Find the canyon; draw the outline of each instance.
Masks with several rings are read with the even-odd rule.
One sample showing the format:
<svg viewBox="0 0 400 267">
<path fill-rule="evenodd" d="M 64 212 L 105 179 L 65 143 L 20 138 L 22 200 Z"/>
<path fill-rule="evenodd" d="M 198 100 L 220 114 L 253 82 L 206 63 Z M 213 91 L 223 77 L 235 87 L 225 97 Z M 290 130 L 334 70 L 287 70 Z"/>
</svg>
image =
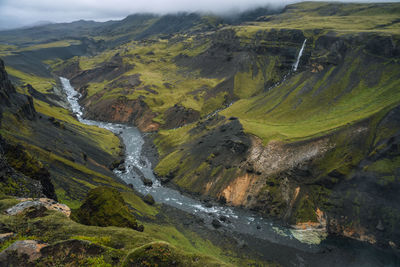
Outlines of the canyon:
<svg viewBox="0 0 400 267">
<path fill-rule="evenodd" d="M 282 10 L 259 9 L 231 19 L 214 15 L 195 14 L 157 15 L 134 14 L 122 20 L 100 23 L 79 21 L 64 25 L 53 24 L 26 29 L 4 31 L 0 37 L 0 55 L 5 61 L 1 74 L 0 109 L 2 161 L 3 194 L 18 197 L 49 197 L 71 207 L 72 213 L 80 207 L 89 191 L 101 186 L 117 188 L 130 209 L 145 227 L 155 229 L 157 215 L 169 221 L 181 212 L 210 227 L 199 235 L 209 237 L 208 230 L 226 234 L 225 249 L 231 238 L 245 241 L 250 251 L 258 246 L 276 251 L 276 255 L 260 252 L 260 260 L 289 266 L 299 264 L 281 259 L 284 252 L 291 256 L 299 252 L 303 261 L 310 264 L 321 251 L 331 251 L 319 263 L 346 264 L 358 248 L 371 257 L 357 257 L 354 266 L 364 261 L 396 265 L 400 240 L 399 184 L 400 128 L 400 33 L 398 19 L 399 7 L 397 3 L 378 4 L 304 3 L 288 5 Z M 69 36 L 55 38 L 58 27 L 69 27 Z M 232 249 L 237 254 L 246 253 L 244 247 Z M 242 255 L 234 264 L 247 264 Z M 343 255 L 343 262 L 333 260 L 339 255 Z M 215 255 L 220 261 L 227 260 L 221 254 Z M 166 214 L 170 208 L 177 211 Z"/>
</svg>

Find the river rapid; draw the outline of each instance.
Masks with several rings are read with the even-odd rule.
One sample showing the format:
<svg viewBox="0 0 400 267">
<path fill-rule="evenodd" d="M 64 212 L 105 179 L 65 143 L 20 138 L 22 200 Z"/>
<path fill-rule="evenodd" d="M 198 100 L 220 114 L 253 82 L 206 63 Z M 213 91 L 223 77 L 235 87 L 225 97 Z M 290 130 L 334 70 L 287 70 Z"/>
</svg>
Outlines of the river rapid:
<svg viewBox="0 0 400 267">
<path fill-rule="evenodd" d="M 331 266 L 400 266 L 399 256 L 391 252 L 382 251 L 371 246 L 360 242 L 339 238 L 326 237 L 325 231 L 316 229 L 312 230 L 297 230 L 285 227 L 246 210 L 230 207 L 214 205 L 211 207 L 174 189 L 161 185 L 154 175 L 150 161 L 142 153 L 144 142 L 141 132 L 136 127 L 120 124 L 88 120 L 83 118 L 83 110 L 78 101 L 81 96 L 71 85 L 68 79 L 60 77 L 61 84 L 66 95 L 72 111 L 80 122 L 89 125 L 94 125 L 111 131 L 121 137 L 125 147 L 125 171 L 114 170 L 115 174 L 126 183 L 132 185 L 139 192 L 144 195 L 151 194 L 156 202 L 162 203 L 199 217 L 212 228 L 212 220 L 220 220 L 222 231 L 235 233 L 245 239 L 248 237 L 248 245 L 256 239 L 258 253 L 274 253 L 269 258 L 287 266 Z M 145 186 L 140 178 L 141 175 L 153 181 L 152 187 Z"/>
</svg>

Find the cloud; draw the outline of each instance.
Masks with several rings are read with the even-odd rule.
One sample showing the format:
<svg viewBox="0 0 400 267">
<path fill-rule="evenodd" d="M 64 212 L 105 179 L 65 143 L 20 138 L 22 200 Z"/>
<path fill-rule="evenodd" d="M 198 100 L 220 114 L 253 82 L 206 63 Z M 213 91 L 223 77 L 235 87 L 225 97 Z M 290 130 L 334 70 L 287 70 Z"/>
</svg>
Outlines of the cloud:
<svg viewBox="0 0 400 267">
<path fill-rule="evenodd" d="M 0 28 L 18 27 L 24 25 L 28 25 L 39 21 L 68 22 L 81 19 L 103 21 L 114 19 L 120 19 L 130 14 L 144 12 L 158 13 L 161 14 L 184 11 L 193 12 L 201 11 L 199 12 L 227 13 L 235 11 L 237 12 L 256 7 L 270 5 L 277 7 L 300 1 L 296 0 L 200 0 L 196 1 L 190 0 L 147 0 L 143 1 L 133 0 L 36 0 L 0 0 Z M 351 2 L 362 2 L 354 0 Z"/>
</svg>

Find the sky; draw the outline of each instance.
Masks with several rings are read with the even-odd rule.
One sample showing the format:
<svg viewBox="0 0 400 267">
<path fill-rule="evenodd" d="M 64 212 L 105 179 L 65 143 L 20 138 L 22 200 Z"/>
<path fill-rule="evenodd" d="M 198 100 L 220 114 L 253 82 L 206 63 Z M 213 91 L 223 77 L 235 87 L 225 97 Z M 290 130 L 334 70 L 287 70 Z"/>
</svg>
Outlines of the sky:
<svg viewBox="0 0 400 267">
<path fill-rule="evenodd" d="M 268 5 L 276 7 L 281 7 L 294 2 L 301 2 L 298 0 L 0 0 L 0 29 L 13 28 L 34 24 L 38 22 L 69 22 L 82 19 L 89 20 L 103 21 L 121 19 L 130 14 L 137 13 L 146 12 L 162 14 L 181 12 L 210 12 L 219 14 L 237 12 Z M 343 0 L 340 2 L 367 2 L 358 0 Z M 389 0 L 393 2 L 399 2 L 400 0 Z"/>
</svg>

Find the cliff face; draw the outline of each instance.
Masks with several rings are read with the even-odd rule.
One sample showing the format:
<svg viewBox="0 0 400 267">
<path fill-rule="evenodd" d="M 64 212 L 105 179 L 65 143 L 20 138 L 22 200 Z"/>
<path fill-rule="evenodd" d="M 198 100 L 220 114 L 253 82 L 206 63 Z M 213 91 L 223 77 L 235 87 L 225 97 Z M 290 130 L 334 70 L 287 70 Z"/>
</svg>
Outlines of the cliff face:
<svg viewBox="0 0 400 267">
<path fill-rule="evenodd" d="M 6 73 L 4 63 L 0 58 L 0 124 L 1 122 L 2 113 L 7 110 L 15 114 L 21 118 L 25 118 L 31 120 L 35 119 L 36 113 L 33 104 L 32 97 L 26 95 L 18 94 L 8 78 L 7 71 Z"/>
<path fill-rule="evenodd" d="M 28 153 L 24 151 L 24 147 L 20 145 L 15 146 L 8 143 L 0 135 L 0 181 L 2 184 L 2 192 L 8 194 L 27 197 L 40 197 L 44 196 L 57 200 L 53 184 L 50 179 L 50 173 L 40 162 L 36 160 Z M 7 112 L 15 116 L 20 120 L 34 120 L 37 115 L 33 103 L 32 97 L 20 94 L 16 91 L 9 79 L 2 60 L 0 59 L 0 126 L 1 124 L 2 113 Z"/>
<path fill-rule="evenodd" d="M 109 99 L 98 101 L 101 96 L 101 93 L 89 99 L 84 99 L 80 102 L 86 107 L 84 111 L 84 116 L 89 119 L 104 121 L 109 121 L 119 123 L 125 123 L 133 125 L 137 127 L 144 132 L 152 132 L 159 129 L 159 124 L 152 121 L 156 116 L 156 115 L 141 98 L 132 100 L 130 100 L 123 96 L 121 96 L 115 99 Z"/>
</svg>

